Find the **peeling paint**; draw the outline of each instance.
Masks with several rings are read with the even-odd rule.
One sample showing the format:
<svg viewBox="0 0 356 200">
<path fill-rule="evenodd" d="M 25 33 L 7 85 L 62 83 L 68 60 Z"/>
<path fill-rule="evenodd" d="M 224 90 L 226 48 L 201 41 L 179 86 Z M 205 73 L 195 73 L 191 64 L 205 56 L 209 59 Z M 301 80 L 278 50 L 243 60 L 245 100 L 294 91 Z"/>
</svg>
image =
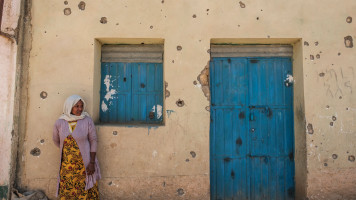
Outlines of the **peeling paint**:
<svg viewBox="0 0 356 200">
<path fill-rule="evenodd" d="M 160 105 L 156 105 L 157 109 L 157 119 L 161 118 L 162 114 L 163 107 Z"/>
<path fill-rule="evenodd" d="M 287 76 L 285 80 L 284 81 L 284 82 L 287 87 L 295 83 L 293 76 L 289 74 L 287 74 Z"/>
<path fill-rule="evenodd" d="M 152 153 L 153 158 L 155 158 L 158 154 L 158 153 L 155 149 Z"/>
<path fill-rule="evenodd" d="M 108 110 L 108 106 L 106 105 L 104 101 L 102 101 L 101 108 L 102 111 L 105 112 Z"/>
<path fill-rule="evenodd" d="M 176 112 L 173 110 L 166 110 L 168 118 L 169 116 L 170 118 L 171 113 Z"/>
<path fill-rule="evenodd" d="M 200 85 L 196 87 L 198 87 L 201 88 L 204 94 L 208 101 L 210 101 L 210 96 L 209 79 L 209 61 L 208 63 L 201 72 L 198 76 L 197 79 L 199 81 Z"/>
</svg>

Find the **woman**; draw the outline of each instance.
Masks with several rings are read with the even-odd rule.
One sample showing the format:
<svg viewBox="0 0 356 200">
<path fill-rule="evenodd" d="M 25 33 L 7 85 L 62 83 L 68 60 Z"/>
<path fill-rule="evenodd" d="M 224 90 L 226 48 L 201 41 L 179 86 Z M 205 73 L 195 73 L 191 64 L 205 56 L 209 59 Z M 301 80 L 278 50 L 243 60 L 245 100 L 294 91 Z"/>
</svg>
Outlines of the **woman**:
<svg viewBox="0 0 356 200">
<path fill-rule="evenodd" d="M 61 163 L 57 187 L 57 191 L 56 195 L 61 199 L 99 199 L 98 185 L 97 181 L 101 178 L 98 161 L 96 157 L 97 145 L 97 141 L 96 130 L 93 121 L 85 111 L 85 102 L 79 95 L 72 95 L 66 99 L 64 104 L 63 113 L 56 122 L 53 131 L 53 140 L 56 146 L 60 148 L 61 154 Z"/>
</svg>

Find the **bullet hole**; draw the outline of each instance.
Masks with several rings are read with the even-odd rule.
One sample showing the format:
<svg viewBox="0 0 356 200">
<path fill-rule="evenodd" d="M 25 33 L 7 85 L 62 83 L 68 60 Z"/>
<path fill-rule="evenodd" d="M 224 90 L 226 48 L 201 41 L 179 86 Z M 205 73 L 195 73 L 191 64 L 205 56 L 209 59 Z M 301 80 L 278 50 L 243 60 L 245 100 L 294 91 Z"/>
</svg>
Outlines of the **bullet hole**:
<svg viewBox="0 0 356 200">
<path fill-rule="evenodd" d="M 342 54 L 339 52 L 338 55 L 339 56 Z"/>
<path fill-rule="evenodd" d="M 238 26 L 239 27 L 240 27 L 239 23 Z"/>
<path fill-rule="evenodd" d="M 317 45 L 318 47 L 319 42 L 317 41 L 314 43 L 316 47 Z"/>
<path fill-rule="evenodd" d="M 183 189 L 181 188 L 180 187 L 177 191 L 177 192 L 179 196 L 183 196 L 185 193 Z"/>
<path fill-rule="evenodd" d="M 344 41 L 346 49 L 347 48 L 352 48 L 353 46 L 353 40 L 352 36 L 346 36 L 345 38 L 344 36 Z"/>
<path fill-rule="evenodd" d="M 337 154 L 333 154 L 332 157 L 333 159 L 337 159 L 338 157 L 338 155 Z"/>
<path fill-rule="evenodd" d="M 355 156 L 351 155 L 349 157 L 348 155 L 348 159 L 350 162 L 354 162 L 355 160 Z"/>
<path fill-rule="evenodd" d="M 326 108 L 329 109 L 331 107 L 328 105 L 326 105 Z"/>
<path fill-rule="evenodd" d="M 46 141 L 43 139 L 41 139 L 40 142 L 42 144 Z"/>
<path fill-rule="evenodd" d="M 347 155 L 349 152 L 350 151 L 347 151 Z"/>
<path fill-rule="evenodd" d="M 205 110 L 210 112 L 210 106 L 206 106 L 205 109 Z"/>
<path fill-rule="evenodd" d="M 207 13 L 210 9 L 206 9 Z"/>
<path fill-rule="evenodd" d="M 347 24 L 348 23 L 351 23 L 352 21 L 352 17 L 348 16 L 346 19 Z"/>
<path fill-rule="evenodd" d="M 184 161 L 188 162 L 191 160 L 187 159 Z"/>
<path fill-rule="evenodd" d="M 178 51 L 181 51 L 182 50 L 182 46 L 179 45 L 176 47 Z"/>
<path fill-rule="evenodd" d="M 259 10 L 262 12 L 263 10 L 264 9 Z"/>
<path fill-rule="evenodd" d="M 168 88 L 168 82 L 165 81 L 165 98 L 168 98 L 170 95 L 170 91 L 166 88 Z"/>
<path fill-rule="evenodd" d="M 69 8 L 65 8 L 64 11 L 64 15 L 68 16 L 69 15 L 71 14 L 71 9 Z"/>
<path fill-rule="evenodd" d="M 335 124 L 332 122 L 330 122 L 330 126 L 333 126 Z"/>
<path fill-rule="evenodd" d="M 153 26 L 151 24 L 150 29 L 153 29 Z"/>
<path fill-rule="evenodd" d="M 172 60 L 172 64 L 173 63 L 176 61 Z"/>
<path fill-rule="evenodd" d="M 47 92 L 43 91 L 40 93 L 40 97 L 43 99 L 46 99 L 48 95 Z"/>
<path fill-rule="evenodd" d="M 326 163 L 324 163 L 324 166 L 327 167 L 329 165 Z"/>
<path fill-rule="evenodd" d="M 332 116 L 332 120 L 335 121 L 336 121 L 337 118 L 334 116 Z"/>
<path fill-rule="evenodd" d="M 193 84 L 196 85 L 197 85 L 197 81 L 193 81 Z"/>
<path fill-rule="evenodd" d="M 242 139 L 240 137 L 236 140 L 236 144 L 239 146 L 243 145 L 242 144 Z"/>
<path fill-rule="evenodd" d="M 309 43 L 306 41 L 304 41 L 304 46 L 309 46 Z"/>
<path fill-rule="evenodd" d="M 349 110 L 349 108 L 346 108 L 346 110 Z"/>
<path fill-rule="evenodd" d="M 47 33 L 45 30 L 44 33 Z"/>
<path fill-rule="evenodd" d="M 307 129 L 309 134 L 313 134 L 314 133 L 313 126 L 313 125 L 309 123 L 307 126 Z"/>
<path fill-rule="evenodd" d="M 35 156 L 39 156 L 41 154 L 41 150 L 40 149 L 36 147 L 37 148 L 32 149 L 30 152 L 31 155 Z"/>
<path fill-rule="evenodd" d="M 339 99 L 342 99 L 342 96 L 339 96 Z"/>
<path fill-rule="evenodd" d="M 68 5 L 68 1 L 64 1 L 64 5 Z"/>
<path fill-rule="evenodd" d="M 176 105 L 179 107 L 183 107 L 185 103 L 184 102 L 183 100 L 179 99 L 176 101 Z"/>
<path fill-rule="evenodd" d="M 209 55 L 211 51 L 210 50 L 209 48 L 207 51 L 207 52 Z"/>
<path fill-rule="evenodd" d="M 111 143 L 110 146 L 112 148 L 116 148 L 117 146 L 117 144 L 115 143 Z"/>
<path fill-rule="evenodd" d="M 324 77 L 325 75 L 325 73 L 321 72 L 323 73 L 319 73 L 320 78 L 321 77 Z"/>
<path fill-rule="evenodd" d="M 116 136 L 117 134 L 118 136 L 118 132 L 117 131 L 113 131 L 113 133 L 112 134 Z"/>
<path fill-rule="evenodd" d="M 193 151 L 191 151 L 190 153 L 193 159 L 194 158 L 196 157 L 196 153 Z"/>
<path fill-rule="evenodd" d="M 100 23 L 105 24 L 107 23 L 107 18 L 105 17 L 101 17 L 100 22 Z"/>
<path fill-rule="evenodd" d="M 240 112 L 239 115 L 239 119 L 244 119 L 245 117 L 245 113 L 244 112 Z"/>
<path fill-rule="evenodd" d="M 86 3 L 83 1 L 82 1 L 78 4 L 78 8 L 81 10 L 85 10 Z"/>
<path fill-rule="evenodd" d="M 257 17 L 256 20 L 259 20 L 259 17 Z"/>
<path fill-rule="evenodd" d="M 267 38 L 270 38 L 270 35 L 267 35 Z"/>
<path fill-rule="evenodd" d="M 316 57 L 318 59 L 320 59 L 320 54 L 317 54 Z"/>
<path fill-rule="evenodd" d="M 241 8 L 245 8 L 247 6 L 241 1 L 240 0 L 239 4 Z"/>
<path fill-rule="evenodd" d="M 314 61 L 312 60 L 314 60 L 314 55 L 310 55 L 310 60 Z"/>
<path fill-rule="evenodd" d="M 111 181 L 107 184 L 110 186 L 114 183 Z"/>
<path fill-rule="evenodd" d="M 145 84 L 141 83 L 140 86 L 141 88 L 145 88 Z"/>
<path fill-rule="evenodd" d="M 116 25 L 119 25 L 119 23 L 116 23 Z"/>
<path fill-rule="evenodd" d="M 194 15 L 191 17 L 196 18 L 197 17 L 196 14 L 192 14 Z"/>
</svg>

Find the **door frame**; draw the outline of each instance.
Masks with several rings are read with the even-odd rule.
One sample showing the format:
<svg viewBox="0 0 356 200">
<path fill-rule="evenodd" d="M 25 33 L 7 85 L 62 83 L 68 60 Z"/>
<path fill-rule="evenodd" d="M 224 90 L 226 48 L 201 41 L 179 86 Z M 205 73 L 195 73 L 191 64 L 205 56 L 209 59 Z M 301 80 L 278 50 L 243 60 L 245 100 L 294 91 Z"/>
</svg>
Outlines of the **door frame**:
<svg viewBox="0 0 356 200">
<path fill-rule="evenodd" d="M 291 38 L 269 39 L 265 39 L 261 38 L 257 39 L 251 39 L 237 38 L 233 39 L 215 38 L 211 40 L 210 56 L 214 55 L 214 45 L 244 46 L 255 47 L 258 45 L 271 47 L 276 46 L 287 45 L 291 45 L 292 52 L 290 52 L 292 60 L 292 68 L 294 80 L 298 80 L 297 81 L 293 88 L 293 97 L 294 143 L 294 155 L 295 197 L 297 199 L 301 199 L 307 197 L 307 150 L 305 128 L 306 128 L 305 113 L 304 84 L 303 61 L 304 60 L 303 53 L 303 42 L 301 38 Z M 211 154 L 209 157 L 209 178 L 210 176 L 210 162 Z M 209 139 L 209 152 L 210 150 L 210 137 Z M 245 55 L 240 57 L 247 57 Z M 209 81 L 210 86 L 211 88 L 211 84 Z"/>
</svg>

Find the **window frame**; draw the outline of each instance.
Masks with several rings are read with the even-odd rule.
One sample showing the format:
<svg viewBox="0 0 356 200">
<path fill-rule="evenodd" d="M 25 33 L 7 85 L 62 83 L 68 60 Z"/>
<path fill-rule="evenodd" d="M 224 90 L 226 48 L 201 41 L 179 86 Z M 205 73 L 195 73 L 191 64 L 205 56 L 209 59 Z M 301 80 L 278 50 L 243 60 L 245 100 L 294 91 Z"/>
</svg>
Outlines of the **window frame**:
<svg viewBox="0 0 356 200">
<path fill-rule="evenodd" d="M 100 124 L 135 125 L 155 126 L 160 125 L 164 125 L 164 87 L 163 45 L 102 45 L 101 52 L 100 72 L 101 70 L 100 82 L 99 120 Z M 106 96 L 113 89 L 113 93 Z M 126 67 L 124 71 L 122 67 Z M 129 92 L 127 88 L 129 84 Z M 111 99 L 106 98 L 110 96 Z"/>
</svg>

